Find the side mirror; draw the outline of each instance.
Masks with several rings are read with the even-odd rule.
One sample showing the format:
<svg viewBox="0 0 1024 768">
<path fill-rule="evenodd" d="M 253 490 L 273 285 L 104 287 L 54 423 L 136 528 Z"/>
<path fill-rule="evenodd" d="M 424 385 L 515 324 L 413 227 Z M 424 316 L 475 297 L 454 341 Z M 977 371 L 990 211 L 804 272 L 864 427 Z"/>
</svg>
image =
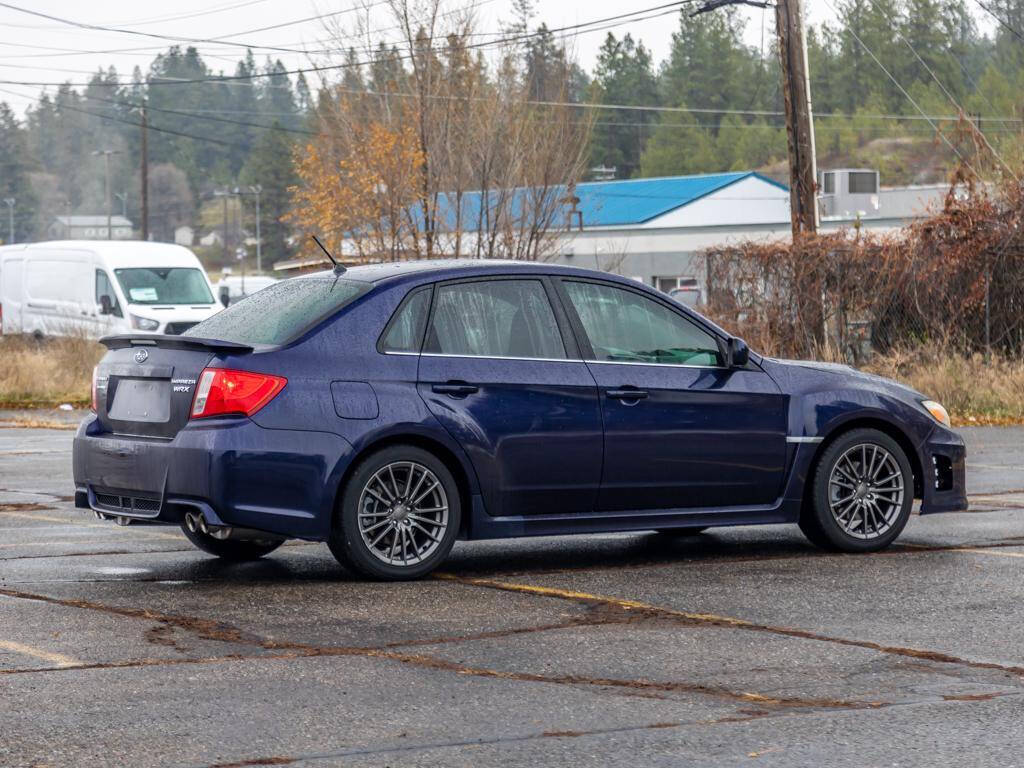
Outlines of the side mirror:
<svg viewBox="0 0 1024 768">
<path fill-rule="evenodd" d="M 219 298 L 220 302 L 224 307 L 228 307 L 230 303 L 230 299 L 229 288 L 226 286 L 222 286 L 219 291 Z"/>
<path fill-rule="evenodd" d="M 741 368 L 746 366 L 749 361 L 749 349 L 745 341 L 737 337 L 730 337 L 727 342 L 728 367 L 733 368 Z"/>
<path fill-rule="evenodd" d="M 113 314 L 113 307 L 111 297 L 105 293 L 100 296 L 100 315 L 109 315 Z"/>
</svg>

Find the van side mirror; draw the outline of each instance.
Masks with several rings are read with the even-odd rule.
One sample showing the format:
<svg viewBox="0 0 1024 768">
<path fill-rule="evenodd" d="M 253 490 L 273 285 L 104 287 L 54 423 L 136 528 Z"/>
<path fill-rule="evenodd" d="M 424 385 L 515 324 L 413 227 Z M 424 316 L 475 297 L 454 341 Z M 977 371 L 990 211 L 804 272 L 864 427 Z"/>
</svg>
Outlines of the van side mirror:
<svg viewBox="0 0 1024 768">
<path fill-rule="evenodd" d="M 111 298 L 108 294 L 103 294 L 99 296 L 100 302 L 100 315 L 109 315 L 113 314 L 113 306 Z"/>
<path fill-rule="evenodd" d="M 749 361 L 749 349 L 745 341 L 737 337 L 730 337 L 727 342 L 727 353 L 728 357 L 727 364 L 729 368 L 741 368 L 746 366 Z"/>
<path fill-rule="evenodd" d="M 229 306 L 230 302 L 230 295 L 228 286 L 222 286 L 219 291 L 219 298 L 220 302 L 225 308 Z"/>
</svg>

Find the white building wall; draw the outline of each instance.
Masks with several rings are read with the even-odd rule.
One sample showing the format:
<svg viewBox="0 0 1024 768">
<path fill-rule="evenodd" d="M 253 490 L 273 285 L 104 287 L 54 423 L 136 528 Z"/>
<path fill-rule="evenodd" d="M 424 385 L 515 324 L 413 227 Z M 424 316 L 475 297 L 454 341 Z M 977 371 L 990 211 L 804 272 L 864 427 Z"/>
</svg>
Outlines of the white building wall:
<svg viewBox="0 0 1024 768">
<path fill-rule="evenodd" d="M 757 225 L 789 222 L 789 192 L 760 178 L 751 176 L 720 189 L 687 205 L 680 207 L 641 225 L 645 229 L 658 228 Z"/>
</svg>

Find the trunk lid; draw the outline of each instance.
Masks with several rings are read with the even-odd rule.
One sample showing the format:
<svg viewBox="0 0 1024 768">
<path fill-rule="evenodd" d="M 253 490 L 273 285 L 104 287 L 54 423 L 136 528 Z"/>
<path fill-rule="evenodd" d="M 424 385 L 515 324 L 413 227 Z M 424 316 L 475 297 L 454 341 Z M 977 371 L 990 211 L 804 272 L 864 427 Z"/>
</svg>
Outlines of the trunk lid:
<svg viewBox="0 0 1024 768">
<path fill-rule="evenodd" d="M 106 337 L 100 340 L 109 350 L 96 369 L 96 402 L 98 419 L 104 430 L 121 435 L 171 440 L 188 422 L 196 384 L 201 372 L 215 356 L 226 354 L 246 354 L 252 352 L 252 346 L 195 337 L 151 335 L 123 335 Z"/>
</svg>

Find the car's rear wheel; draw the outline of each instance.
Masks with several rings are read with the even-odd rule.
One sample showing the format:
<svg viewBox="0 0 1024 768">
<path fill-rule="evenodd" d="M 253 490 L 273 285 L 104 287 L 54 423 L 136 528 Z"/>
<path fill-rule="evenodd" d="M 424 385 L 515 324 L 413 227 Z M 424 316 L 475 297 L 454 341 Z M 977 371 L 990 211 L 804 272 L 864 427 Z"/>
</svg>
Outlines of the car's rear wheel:
<svg viewBox="0 0 1024 768">
<path fill-rule="evenodd" d="M 856 429 L 840 436 L 825 449 L 813 471 L 811 494 L 800 520 L 800 527 L 812 542 L 824 548 L 852 552 L 878 551 L 888 546 L 900 535 L 909 518 L 913 502 L 914 481 L 911 467 L 905 452 L 895 440 L 881 431 L 870 429 Z"/>
<path fill-rule="evenodd" d="M 239 562 L 250 561 L 258 559 L 277 549 L 282 544 L 284 540 L 252 541 L 216 538 L 199 530 L 191 531 L 186 524 L 182 524 L 182 530 L 191 543 L 201 550 L 207 553 L 228 561 Z"/>
<path fill-rule="evenodd" d="M 434 570 L 448 555 L 458 534 L 461 518 L 460 497 L 455 479 L 442 461 L 429 452 L 414 446 L 392 446 L 371 455 L 361 462 L 349 479 L 337 509 L 329 543 L 331 551 L 342 565 L 365 577 L 383 580 L 402 580 L 419 578 Z"/>
</svg>

